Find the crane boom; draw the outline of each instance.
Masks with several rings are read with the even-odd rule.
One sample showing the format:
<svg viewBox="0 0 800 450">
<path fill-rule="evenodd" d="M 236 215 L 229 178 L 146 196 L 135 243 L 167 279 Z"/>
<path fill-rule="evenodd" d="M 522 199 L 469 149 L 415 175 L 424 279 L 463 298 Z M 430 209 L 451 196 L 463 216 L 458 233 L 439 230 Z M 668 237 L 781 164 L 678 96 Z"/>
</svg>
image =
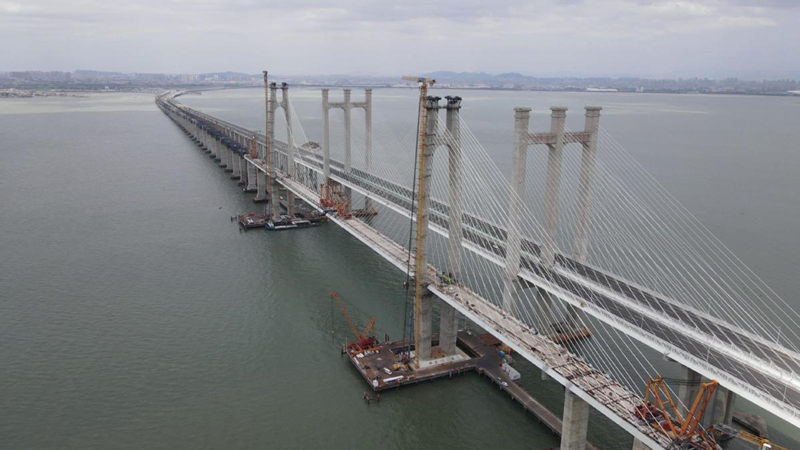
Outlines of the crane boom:
<svg viewBox="0 0 800 450">
<path fill-rule="evenodd" d="M 354 342 L 348 345 L 349 347 L 359 349 L 364 348 L 368 348 L 374 345 L 376 341 L 374 337 L 370 337 L 369 333 L 374 327 L 376 320 L 373 316 L 363 333 L 359 333 L 352 319 L 346 309 L 337 292 L 331 291 L 329 294 L 331 298 L 335 301 L 346 321 L 351 331 L 355 338 Z"/>
<path fill-rule="evenodd" d="M 709 404 L 718 385 L 718 381 L 713 380 L 703 384 L 685 417 L 683 417 L 672 399 L 667 386 L 662 377 L 648 379 L 647 388 L 642 405 L 637 407 L 635 411 L 636 416 L 658 431 L 677 443 L 691 443 L 696 446 L 691 448 L 713 449 L 717 447 L 713 440 L 713 436 L 701 427 L 698 429 L 701 420 Z"/>
<path fill-rule="evenodd" d="M 373 317 L 363 332 L 362 331 L 361 337 L 363 338 L 367 336 L 371 332 L 374 327 L 376 320 L 377 319 Z"/>
<path fill-rule="evenodd" d="M 339 308 L 353 334 L 358 341 L 361 337 L 356 328 L 355 325 L 340 299 L 338 293 L 331 291 L 329 294 L 334 300 Z"/>
</svg>

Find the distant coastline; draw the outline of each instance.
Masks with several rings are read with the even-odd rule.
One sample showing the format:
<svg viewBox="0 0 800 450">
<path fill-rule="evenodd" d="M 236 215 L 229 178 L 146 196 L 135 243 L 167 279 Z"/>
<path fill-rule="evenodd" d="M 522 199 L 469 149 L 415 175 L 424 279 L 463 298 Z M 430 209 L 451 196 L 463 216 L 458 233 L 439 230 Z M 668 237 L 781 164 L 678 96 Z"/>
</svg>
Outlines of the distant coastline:
<svg viewBox="0 0 800 450">
<path fill-rule="evenodd" d="M 464 89 L 555 92 L 631 93 L 752 95 L 783 96 L 800 95 L 800 80 L 741 80 L 734 78 L 719 79 L 699 78 L 671 79 L 653 79 L 629 77 L 612 78 L 608 77 L 536 77 L 515 73 L 508 73 L 495 75 L 481 72 L 433 72 L 422 75 L 437 80 L 436 87 L 442 89 Z M 166 74 L 126 73 L 81 70 L 72 72 L 46 72 L 38 71 L 0 72 L 0 98 L 52 96 L 74 96 L 92 92 L 156 92 L 167 89 L 209 89 L 262 87 L 262 75 L 231 72 L 223 72 L 196 74 Z M 299 87 L 333 86 L 348 87 L 399 88 L 414 87 L 410 84 L 401 82 L 397 76 L 323 75 L 278 75 L 274 78 Z"/>
</svg>

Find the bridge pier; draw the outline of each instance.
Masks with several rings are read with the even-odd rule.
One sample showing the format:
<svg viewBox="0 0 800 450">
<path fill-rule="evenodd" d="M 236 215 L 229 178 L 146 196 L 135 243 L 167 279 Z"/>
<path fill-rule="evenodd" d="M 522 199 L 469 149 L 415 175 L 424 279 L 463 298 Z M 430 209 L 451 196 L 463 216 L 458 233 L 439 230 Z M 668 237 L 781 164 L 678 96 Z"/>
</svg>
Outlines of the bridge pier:
<svg viewBox="0 0 800 450">
<path fill-rule="evenodd" d="M 352 172 L 351 141 L 351 89 L 344 89 L 344 100 L 343 104 L 344 116 L 345 139 L 344 144 L 345 154 L 344 169 L 346 176 L 350 176 Z M 347 202 L 345 210 L 345 214 L 350 214 L 352 207 L 352 189 L 345 185 L 344 190 L 345 197 Z"/>
<path fill-rule="evenodd" d="M 245 192 L 257 192 L 257 174 L 258 170 L 256 168 L 253 164 L 248 163 L 246 169 L 247 176 L 246 183 Z"/>
<path fill-rule="evenodd" d="M 274 82 L 268 84 L 267 79 L 267 71 L 264 72 L 266 117 L 265 124 L 265 134 L 264 157 L 267 173 L 265 181 L 267 184 L 267 197 L 269 204 L 270 216 L 276 218 L 281 215 L 279 199 L 279 187 L 275 177 L 275 169 L 273 165 L 278 165 L 275 156 L 272 152 L 272 146 L 274 142 L 276 111 L 280 105 L 277 99 L 277 84 Z M 286 95 L 283 90 L 283 88 L 289 89 L 287 84 L 283 82 L 282 87 L 282 95 Z M 287 118 L 287 127 L 291 128 L 290 122 Z"/>
<path fill-rule="evenodd" d="M 209 157 L 215 161 L 215 162 L 219 161 L 218 153 L 219 154 L 218 142 L 215 136 L 209 134 L 208 146 L 209 152 Z"/>
<path fill-rule="evenodd" d="M 329 112 L 330 108 L 329 103 L 329 89 L 323 87 L 322 92 L 322 104 L 323 114 L 322 118 L 323 126 L 322 144 L 323 160 L 323 186 L 327 186 L 330 175 L 330 137 Z"/>
<path fill-rule="evenodd" d="M 200 147 L 203 149 L 204 153 L 210 153 L 209 144 L 210 135 L 206 130 L 200 127 L 199 122 L 196 126 L 197 131 L 196 138 L 200 144 Z"/>
<path fill-rule="evenodd" d="M 591 219 L 594 174 L 595 168 L 598 132 L 601 107 L 593 106 L 586 106 L 585 111 L 585 122 L 584 131 L 589 134 L 589 141 L 583 143 L 583 148 L 581 159 L 579 193 L 579 214 L 574 238 L 573 253 L 575 258 L 580 262 L 585 263 L 587 259 L 588 248 L 589 230 Z"/>
<path fill-rule="evenodd" d="M 219 147 L 220 151 L 218 154 L 219 158 L 218 167 L 225 169 L 224 172 L 227 172 L 228 167 L 229 155 L 230 150 L 227 147 L 222 141 L 219 141 Z"/>
<path fill-rule="evenodd" d="M 365 97 L 364 107 L 365 117 L 365 170 L 367 173 L 371 173 L 371 163 L 372 141 L 372 89 L 365 89 L 364 93 Z M 372 203 L 370 198 L 366 197 L 364 201 L 364 210 L 372 210 Z"/>
<path fill-rule="evenodd" d="M 649 447 L 648 447 L 638 439 L 634 438 L 633 444 L 632 446 L 632 450 L 649 450 Z"/>
<path fill-rule="evenodd" d="M 459 116 L 461 105 L 461 98 L 448 96 L 446 108 L 446 127 L 449 134 L 447 142 L 448 152 L 449 190 L 449 214 L 448 265 L 447 269 L 450 278 L 457 281 L 461 279 L 462 255 L 461 251 L 463 218 L 463 152 L 460 139 L 460 127 Z M 456 344 L 458 325 L 456 310 L 444 301 L 440 301 L 439 349 L 446 355 L 452 355 L 456 353 Z"/>
<path fill-rule="evenodd" d="M 727 389 L 720 386 L 716 391 L 713 403 L 713 415 L 712 424 L 717 424 L 721 423 L 727 425 L 731 425 L 736 397 L 735 393 Z"/>
<path fill-rule="evenodd" d="M 226 146 L 225 147 L 225 158 L 223 162 L 225 162 L 226 166 L 225 172 L 230 173 L 232 173 L 234 169 L 233 170 L 234 158 L 234 152 L 230 147 Z"/>
<path fill-rule="evenodd" d="M 269 178 L 270 187 L 268 195 L 269 196 L 268 200 L 272 218 L 273 217 L 279 217 L 281 213 L 279 197 L 279 185 L 276 180 L 274 176 L 270 175 Z"/>
<path fill-rule="evenodd" d="M 424 141 L 429 141 L 435 138 L 438 120 L 439 97 L 430 96 L 423 99 L 427 120 L 423 125 L 424 140 L 421 140 L 418 158 L 417 191 L 417 212 L 414 274 L 415 288 L 414 326 L 415 354 L 415 363 L 418 368 L 421 362 L 431 359 L 432 321 L 431 300 L 428 295 L 425 281 L 427 274 L 426 241 L 428 231 L 428 226 L 430 199 L 430 189 L 435 145 L 425 145 Z"/>
<path fill-rule="evenodd" d="M 562 423 L 562 430 L 560 450 L 585 450 L 587 443 L 587 437 L 589 414 L 589 406 L 590 405 L 567 389 L 565 395 Z"/>
<path fill-rule="evenodd" d="M 232 168 L 233 166 L 232 172 L 231 179 L 235 179 L 237 180 L 241 178 L 241 172 L 242 156 L 237 153 L 232 153 Z"/>
<path fill-rule="evenodd" d="M 685 383 L 680 384 L 678 387 L 678 397 L 687 409 L 691 408 L 693 402 L 697 394 L 701 380 L 701 375 L 688 367 L 682 366 L 684 372 L 683 377 Z"/>
<path fill-rule="evenodd" d="M 524 194 L 526 179 L 527 149 L 528 145 L 527 138 L 531 108 L 519 107 L 515 109 L 515 128 L 512 159 L 511 195 L 509 199 L 508 213 L 509 217 L 506 241 L 506 248 L 504 278 L 504 286 L 502 300 L 502 309 L 517 314 L 517 293 L 519 289 L 517 275 L 519 271 L 521 256 L 521 244 L 522 240 L 520 226 L 522 219 L 523 204 L 522 199 Z"/>
<path fill-rule="evenodd" d="M 295 145 L 293 128 L 291 118 L 292 118 L 291 107 L 289 100 L 288 87 L 287 83 L 282 83 L 281 91 L 282 91 L 281 105 L 283 109 L 287 128 L 287 172 L 290 179 L 297 181 L 297 167 L 295 161 Z M 295 212 L 295 194 L 291 191 L 287 189 L 287 215 L 294 218 Z"/>
<path fill-rule="evenodd" d="M 548 267 L 553 267 L 556 249 L 555 239 L 557 234 L 558 216 L 558 207 L 561 179 L 561 171 L 563 156 L 563 142 L 565 122 L 567 107 L 551 107 L 551 125 L 550 132 L 555 135 L 555 142 L 548 145 L 548 156 L 546 178 L 544 235 L 542 250 L 542 263 Z"/>
<path fill-rule="evenodd" d="M 261 171 L 256 169 L 256 195 L 253 201 L 258 203 L 267 201 L 267 195 L 266 191 L 267 185 L 267 177 L 265 173 Z"/>
<path fill-rule="evenodd" d="M 352 121 L 352 108 L 363 108 L 365 112 L 365 168 L 366 172 L 371 172 L 372 125 L 372 89 L 365 89 L 365 100 L 361 102 L 351 102 L 351 89 L 343 89 L 343 102 L 329 102 L 329 89 L 324 88 L 322 92 L 323 125 L 322 140 L 323 166 L 323 186 L 327 186 L 330 175 L 330 130 L 329 111 L 333 108 L 343 109 L 344 125 L 344 174 L 349 177 L 352 173 L 352 141 L 351 137 Z M 352 189 L 344 185 L 344 194 L 347 201 L 346 214 L 349 214 L 352 208 Z M 365 209 L 371 209 L 371 201 L 367 198 L 365 202 Z"/>
<path fill-rule="evenodd" d="M 222 145 L 220 141 L 220 136 L 213 136 L 212 138 L 213 154 L 213 158 L 215 162 L 220 163 L 222 160 Z"/>
</svg>

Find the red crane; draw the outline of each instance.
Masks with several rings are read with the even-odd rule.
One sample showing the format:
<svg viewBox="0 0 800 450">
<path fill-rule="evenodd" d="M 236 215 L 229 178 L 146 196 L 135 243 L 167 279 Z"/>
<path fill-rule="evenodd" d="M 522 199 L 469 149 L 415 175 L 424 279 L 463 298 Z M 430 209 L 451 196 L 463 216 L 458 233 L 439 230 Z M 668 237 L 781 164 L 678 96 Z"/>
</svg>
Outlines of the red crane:
<svg viewBox="0 0 800 450">
<path fill-rule="evenodd" d="M 375 345 L 377 341 L 373 336 L 368 336 L 374 327 L 376 320 L 377 319 L 373 317 L 363 332 L 359 333 L 353 321 L 347 311 L 338 294 L 332 290 L 329 294 L 331 298 L 335 301 L 345 319 L 355 338 L 355 342 L 349 343 L 347 347 L 358 350 L 361 350 L 369 348 Z"/>
</svg>

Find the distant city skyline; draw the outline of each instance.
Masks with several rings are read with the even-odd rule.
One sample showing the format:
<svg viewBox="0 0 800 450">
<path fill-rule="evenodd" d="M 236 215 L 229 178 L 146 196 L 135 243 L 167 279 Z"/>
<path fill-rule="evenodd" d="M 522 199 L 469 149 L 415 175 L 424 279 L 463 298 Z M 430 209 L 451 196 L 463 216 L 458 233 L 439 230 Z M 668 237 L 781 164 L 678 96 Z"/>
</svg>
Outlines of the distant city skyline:
<svg viewBox="0 0 800 450">
<path fill-rule="evenodd" d="M 188 74 L 225 70 L 257 74 L 262 68 L 288 75 L 352 74 L 361 75 L 415 74 L 438 71 L 503 73 L 512 71 L 535 77 L 739 78 L 749 80 L 800 79 L 800 62 L 795 53 L 800 37 L 800 2 L 793 0 L 547 0 L 513 1 L 447 0 L 435 2 L 416 0 L 386 3 L 363 0 L 301 0 L 289 2 L 246 0 L 144 0 L 128 3 L 87 0 L 66 3 L 53 0 L 0 0 L 0 37 L 7 45 L 0 47 L 0 71 L 44 70 L 72 71 L 78 69 L 124 72 Z"/>
</svg>

